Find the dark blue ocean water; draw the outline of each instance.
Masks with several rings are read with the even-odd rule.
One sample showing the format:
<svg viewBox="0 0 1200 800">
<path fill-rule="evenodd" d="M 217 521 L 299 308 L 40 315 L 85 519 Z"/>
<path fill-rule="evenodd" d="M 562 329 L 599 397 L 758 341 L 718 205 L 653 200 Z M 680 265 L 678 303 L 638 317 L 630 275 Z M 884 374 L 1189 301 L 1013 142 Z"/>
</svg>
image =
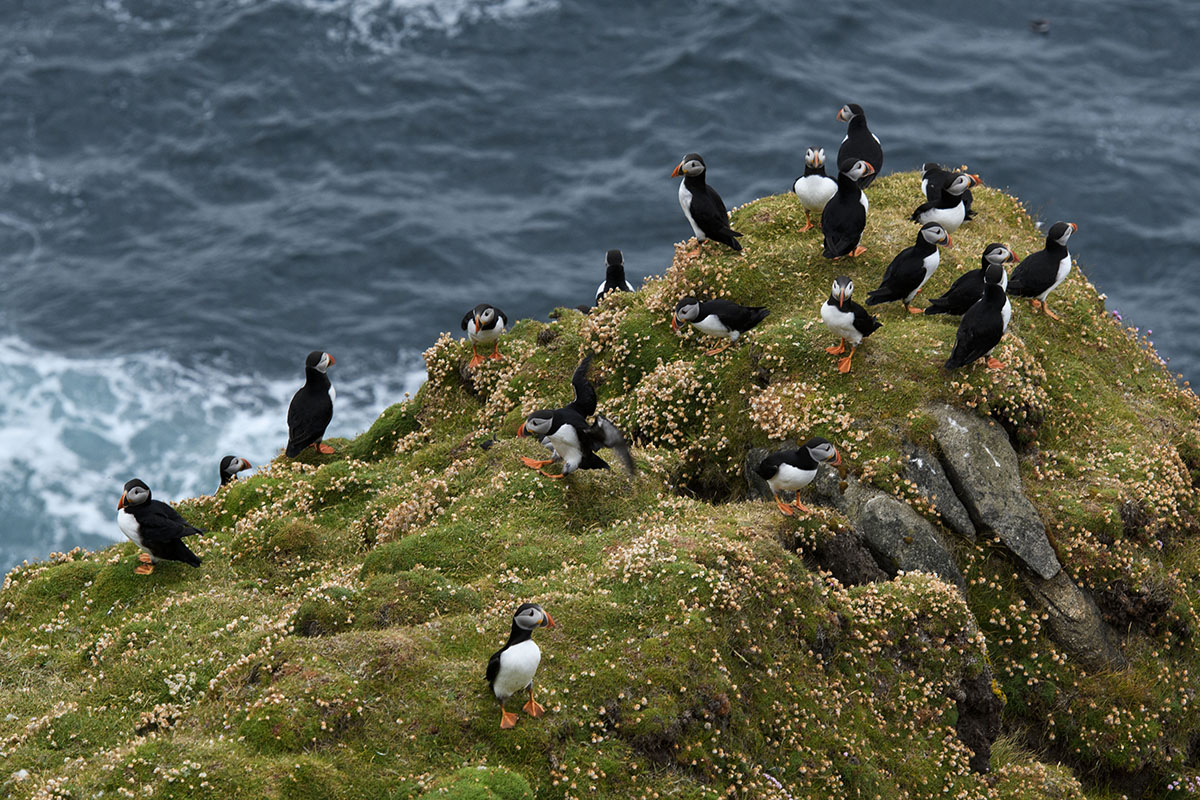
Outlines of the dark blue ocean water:
<svg viewBox="0 0 1200 800">
<path fill-rule="evenodd" d="M 214 490 L 219 456 L 231 451 L 256 463 L 272 457 L 286 440 L 285 408 L 311 348 L 334 353 L 338 404 L 330 435 L 351 435 L 422 380 L 420 352 L 479 300 L 494 301 L 515 318 L 587 301 L 602 275 L 604 250 L 621 247 L 633 278 L 665 268 L 674 242 L 689 235 L 668 173 L 687 150 L 702 152 L 727 203 L 787 190 L 809 144 L 835 149 L 845 129 L 833 117 L 843 102 L 862 103 L 886 151 L 885 171 L 916 168 L 927 159 L 970 164 L 989 184 L 1013 190 L 1048 221 L 1063 217 L 1081 224 L 1071 248 L 1125 319 L 1148 329 L 1177 372 L 1200 375 L 1197 262 L 1199 254 L 1200 17 L 1189 2 L 926 3 L 913 10 L 877 0 L 820 5 L 771 1 L 574 3 L 538 0 L 7 0 L 0 11 L 0 567 L 78 544 L 97 547 L 120 535 L 113 520 L 122 482 L 137 474 L 164 500 Z M 1031 33 L 1028 20 L 1045 17 L 1047 35 Z"/>
</svg>

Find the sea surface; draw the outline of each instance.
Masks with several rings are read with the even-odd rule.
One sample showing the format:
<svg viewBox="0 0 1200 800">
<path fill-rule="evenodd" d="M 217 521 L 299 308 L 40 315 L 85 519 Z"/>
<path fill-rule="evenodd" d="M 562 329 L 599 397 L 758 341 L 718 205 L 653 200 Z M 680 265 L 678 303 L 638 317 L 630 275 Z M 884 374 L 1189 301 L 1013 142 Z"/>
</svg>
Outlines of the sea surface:
<svg viewBox="0 0 1200 800">
<path fill-rule="evenodd" d="M 229 452 L 259 463 L 273 458 L 286 441 L 285 409 L 312 348 L 334 353 L 338 402 L 330 436 L 353 435 L 424 379 L 420 353 L 478 301 L 494 302 L 516 319 L 587 301 L 603 276 L 604 251 L 619 246 L 634 280 L 668 265 L 673 243 L 690 235 L 668 174 L 686 151 L 702 152 L 718 189 L 731 205 L 787 190 L 811 145 L 834 152 L 845 130 L 833 117 L 844 102 L 860 102 L 886 151 L 884 171 L 917 168 L 925 160 L 970 164 L 988 183 L 1017 193 L 1043 220 L 1068 219 L 1081 225 L 1071 249 L 1126 322 L 1148 330 L 1175 372 L 1200 377 L 1200 151 L 1200 15 L 1188 0 L 958 3 L 609 0 L 6 0 L 0 17 L 0 568 L 79 545 L 96 548 L 120 537 L 114 516 L 123 481 L 140 476 L 166 501 L 216 489 L 219 457 Z"/>
</svg>

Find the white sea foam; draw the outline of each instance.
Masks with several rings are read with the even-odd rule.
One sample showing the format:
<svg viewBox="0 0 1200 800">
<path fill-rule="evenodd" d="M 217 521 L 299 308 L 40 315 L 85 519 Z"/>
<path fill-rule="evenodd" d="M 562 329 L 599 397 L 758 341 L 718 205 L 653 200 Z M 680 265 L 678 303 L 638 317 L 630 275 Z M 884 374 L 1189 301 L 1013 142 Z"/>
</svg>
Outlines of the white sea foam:
<svg viewBox="0 0 1200 800">
<path fill-rule="evenodd" d="M 218 482 L 217 464 L 224 454 L 237 454 L 257 465 L 277 456 L 286 440 L 286 406 L 303 377 L 267 379 L 256 375 L 233 374 L 211 365 L 185 367 L 164 354 L 154 352 L 104 358 L 75 358 L 41 350 L 12 335 L 0 337 L 0 513 L 0 569 L 21 558 L 40 556 L 84 542 L 89 536 L 120 537 L 113 517 L 121 485 L 132 476 L 147 480 L 158 498 L 168 500 L 214 491 Z M 369 426 L 381 410 L 419 387 L 425 376 L 416 353 L 402 358 L 393 377 L 374 375 L 342 380 L 333 373 L 339 396 L 329 436 L 351 436 Z"/>
</svg>

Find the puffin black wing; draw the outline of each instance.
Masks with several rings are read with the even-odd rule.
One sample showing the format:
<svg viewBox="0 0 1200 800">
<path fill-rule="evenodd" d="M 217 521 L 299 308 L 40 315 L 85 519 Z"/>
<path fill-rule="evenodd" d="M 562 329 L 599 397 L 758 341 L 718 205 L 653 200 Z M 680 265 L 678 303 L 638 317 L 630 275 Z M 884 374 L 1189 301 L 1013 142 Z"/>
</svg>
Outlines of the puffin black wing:
<svg viewBox="0 0 1200 800">
<path fill-rule="evenodd" d="M 955 347 L 945 366 L 949 370 L 967 365 L 988 354 L 1000 341 L 1004 333 L 1004 325 L 1000 314 L 984 300 L 979 300 L 964 315 L 957 332 Z"/>
<path fill-rule="evenodd" d="M 1057 274 L 1058 260 L 1044 250 L 1031 253 L 1014 268 L 1009 278 L 1007 292 L 1011 295 L 1022 297 L 1036 297 L 1052 285 Z"/>
<path fill-rule="evenodd" d="M 941 207 L 940 201 L 928 201 L 920 205 L 914 210 L 910 216 L 910 220 L 914 222 L 919 222 L 922 214 Z"/>
<path fill-rule="evenodd" d="M 821 228 L 824 234 L 824 258 L 836 258 L 852 252 L 861 239 L 866 222 L 866 212 L 856 196 L 847 203 L 840 191 L 827 204 L 822 214 Z"/>
<path fill-rule="evenodd" d="M 328 393 L 328 386 L 314 390 L 307 384 L 293 396 L 288 413 L 289 438 L 285 452 L 288 457 L 294 457 L 310 445 L 322 439 L 333 414 L 333 402 Z"/>
<path fill-rule="evenodd" d="M 709 238 L 727 245 L 735 250 L 740 251 L 743 247 L 737 239 L 742 234 L 732 230 L 725 205 L 716 190 L 706 184 L 704 192 L 694 194 L 690 204 L 690 211 L 695 222 Z"/>
<path fill-rule="evenodd" d="M 574 392 L 574 397 L 571 403 L 566 407 L 578 413 L 581 417 L 586 418 L 595 413 L 598 402 L 596 391 L 588 378 L 588 373 L 592 359 L 592 354 L 588 354 L 580 363 L 574 373 L 571 381 Z"/>
<path fill-rule="evenodd" d="M 765 307 L 744 306 L 726 299 L 718 298 L 702 303 L 702 314 L 714 314 L 729 328 L 741 332 L 745 332 L 755 327 L 769 315 L 769 309 Z"/>
<path fill-rule="evenodd" d="M 854 316 L 853 323 L 855 329 L 865 337 L 869 336 L 876 330 L 882 327 L 882 324 L 862 306 L 852 300 L 847 303 L 848 310 L 852 311 Z"/>
<path fill-rule="evenodd" d="M 614 451 L 627 471 L 632 475 L 637 471 L 626 440 L 621 431 L 609 420 L 598 414 L 596 424 L 588 428 L 586 432 L 588 437 L 595 448 L 608 448 Z M 605 463 L 592 452 L 591 457 Z M 587 468 L 587 458 L 581 468 Z"/>
<path fill-rule="evenodd" d="M 490 686 L 493 685 L 495 680 L 499 673 L 503 648 L 494 653 L 489 659 L 486 670 L 486 678 Z"/>
<path fill-rule="evenodd" d="M 139 509 L 135 516 L 137 520 L 140 533 L 145 546 L 155 557 L 182 562 L 194 567 L 201 566 L 201 559 L 187 547 L 182 540 L 186 537 L 203 533 L 203 531 L 191 525 L 169 505 L 152 499 L 143 509 Z"/>
<path fill-rule="evenodd" d="M 468 329 L 468 325 L 473 318 L 474 314 L 474 309 L 466 313 L 463 318 L 461 322 L 461 328 L 464 332 Z"/>
<path fill-rule="evenodd" d="M 963 315 L 982 295 L 984 290 L 983 269 L 975 269 L 967 272 L 958 278 L 944 294 L 937 298 L 932 299 L 924 312 L 925 316 L 940 314 Z"/>
</svg>

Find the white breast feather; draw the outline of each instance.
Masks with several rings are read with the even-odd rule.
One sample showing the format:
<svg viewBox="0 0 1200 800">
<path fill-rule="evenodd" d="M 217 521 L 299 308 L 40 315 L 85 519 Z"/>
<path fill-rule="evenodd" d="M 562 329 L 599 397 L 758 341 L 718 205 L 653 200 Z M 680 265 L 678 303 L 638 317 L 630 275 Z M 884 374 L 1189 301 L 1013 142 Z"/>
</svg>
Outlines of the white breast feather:
<svg viewBox="0 0 1200 800">
<path fill-rule="evenodd" d="M 920 289 L 929 279 L 939 266 L 940 262 L 940 251 L 936 249 L 933 253 L 924 258 L 922 264 L 925 274 L 917 288 L 905 298 L 905 303 L 910 303 Z"/>
<path fill-rule="evenodd" d="M 140 547 L 145 548 L 142 542 L 140 531 L 140 527 L 135 517 L 125 509 L 123 508 L 118 511 L 117 516 L 118 526 L 124 535 Z"/>
<path fill-rule="evenodd" d="M 698 320 L 693 324 L 695 328 L 706 334 L 718 337 L 736 339 L 736 332 L 731 330 L 724 325 L 716 315 L 712 314 Z"/>
<path fill-rule="evenodd" d="M 794 183 L 793 190 L 804 208 L 810 211 L 821 211 L 836 192 L 838 183 L 829 177 L 818 175 L 810 175 L 798 178 Z"/>
<path fill-rule="evenodd" d="M 331 384 L 328 391 L 331 403 L 334 403 L 336 399 L 336 390 L 332 384 Z"/>
<path fill-rule="evenodd" d="M 527 687 L 532 681 L 540 662 L 540 647 L 530 639 L 501 651 L 500 668 L 493 684 L 493 690 L 496 697 L 503 700 Z"/>
<path fill-rule="evenodd" d="M 1070 272 L 1072 264 L 1070 255 L 1069 254 L 1060 260 L 1054 283 L 1044 292 L 1037 299 L 1045 301 L 1046 297 L 1066 279 Z"/>
<path fill-rule="evenodd" d="M 775 492 L 797 491 L 808 485 L 815 477 L 817 470 L 805 470 L 797 468 L 789 464 L 782 463 L 775 476 L 767 482 Z"/>
<path fill-rule="evenodd" d="M 564 424 L 546 438 L 552 443 L 554 450 L 564 460 L 564 466 L 569 470 L 573 470 L 581 463 L 583 456 L 583 451 L 580 445 L 577 431 L 572 425 Z"/>
<path fill-rule="evenodd" d="M 692 194 L 686 187 L 685 183 L 681 181 L 679 189 L 679 200 L 684 213 L 694 232 L 694 234 L 698 241 L 705 241 L 707 237 L 699 227 L 695 221 L 690 211 L 690 205 L 692 198 Z"/>
<path fill-rule="evenodd" d="M 853 313 L 841 310 L 834 304 L 827 302 L 821 307 L 821 316 L 824 324 L 841 337 L 850 342 L 853 347 L 861 343 L 863 337 L 853 325 L 854 319 Z"/>
<path fill-rule="evenodd" d="M 1006 295 L 1004 306 L 1002 308 L 1001 312 L 1003 327 L 1003 331 L 1006 332 L 1010 322 L 1011 316 L 1011 304 Z"/>
<path fill-rule="evenodd" d="M 934 222 L 942 226 L 949 233 L 956 231 L 963 223 L 965 219 L 965 207 L 960 198 L 959 203 L 951 209 L 933 208 L 920 215 L 919 220 L 922 225 Z"/>
<path fill-rule="evenodd" d="M 496 341 L 505 331 L 505 326 L 498 324 L 491 328 L 484 328 L 477 331 L 473 331 L 474 327 L 473 319 L 468 325 L 468 336 L 473 342 L 482 343 L 490 343 Z"/>
</svg>

